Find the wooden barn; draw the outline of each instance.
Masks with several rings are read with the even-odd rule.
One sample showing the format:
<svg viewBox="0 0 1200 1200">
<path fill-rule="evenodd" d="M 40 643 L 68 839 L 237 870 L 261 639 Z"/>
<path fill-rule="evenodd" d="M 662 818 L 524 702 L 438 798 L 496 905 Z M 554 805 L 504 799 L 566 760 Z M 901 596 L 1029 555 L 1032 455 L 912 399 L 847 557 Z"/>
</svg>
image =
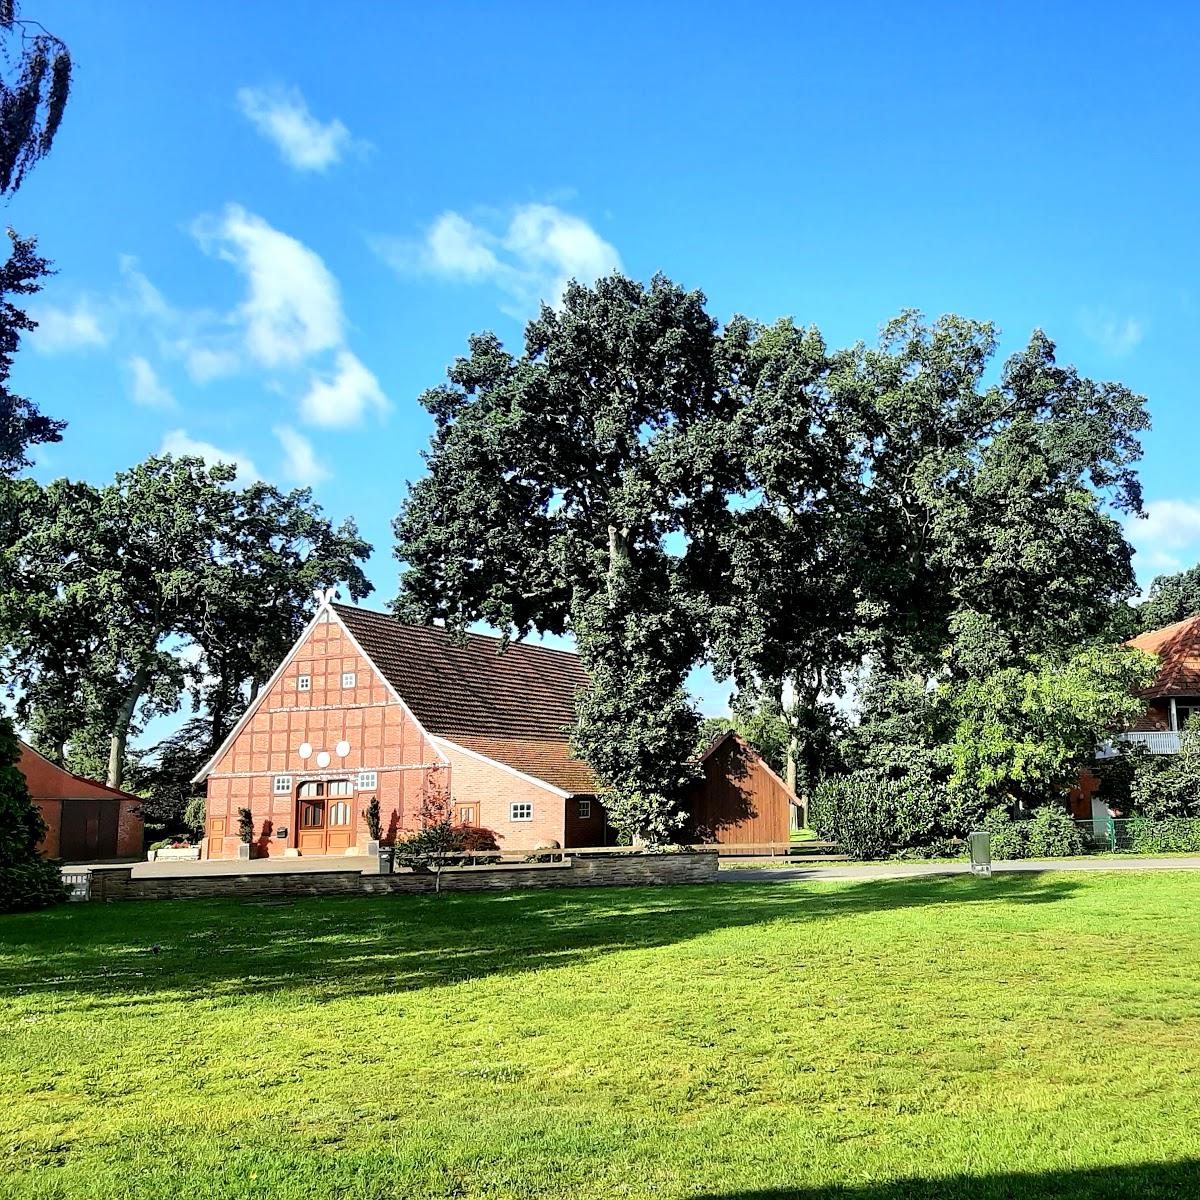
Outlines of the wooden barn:
<svg viewBox="0 0 1200 1200">
<path fill-rule="evenodd" d="M 457 643 L 444 629 L 404 624 L 391 615 L 325 600 L 283 662 L 196 780 L 207 784 L 205 853 L 212 858 L 237 857 L 239 809 L 251 810 L 256 854 L 268 856 L 362 854 L 369 839 L 364 817 L 373 798 L 379 801 L 385 843 L 419 827 L 429 797 L 449 797 L 457 821 L 494 831 L 501 851 L 523 852 L 538 846 L 596 846 L 612 840 L 596 782 L 587 764 L 572 756 L 569 740 L 577 695 L 588 677 L 575 653 L 474 634 Z M 787 790 L 744 743 L 722 740 L 704 758 L 705 781 L 693 801 L 724 841 L 788 840 L 788 804 L 778 799 Z"/>
<path fill-rule="evenodd" d="M 22 741 L 18 768 L 25 777 L 32 801 L 39 810 L 48 828 L 39 849 L 45 856 L 70 861 L 100 860 L 139 856 L 143 848 L 144 830 L 139 797 L 71 773 L 53 763 Z"/>
<path fill-rule="evenodd" d="M 792 830 L 799 825 L 800 801 L 758 753 L 732 729 L 717 737 L 700 759 L 702 775 L 690 789 L 684 805 L 689 814 L 685 834 L 689 842 L 714 842 L 726 845 L 788 844 Z"/>
</svg>

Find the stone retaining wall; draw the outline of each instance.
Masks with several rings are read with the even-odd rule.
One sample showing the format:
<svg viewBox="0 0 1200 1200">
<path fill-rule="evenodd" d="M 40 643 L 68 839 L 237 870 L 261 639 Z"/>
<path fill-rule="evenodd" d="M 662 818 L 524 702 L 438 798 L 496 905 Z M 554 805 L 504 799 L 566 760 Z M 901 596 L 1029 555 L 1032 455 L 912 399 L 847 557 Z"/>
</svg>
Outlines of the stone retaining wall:
<svg viewBox="0 0 1200 1200">
<path fill-rule="evenodd" d="M 89 898 L 93 901 L 230 897 L 266 897 L 433 892 L 439 884 L 434 875 L 402 871 L 392 874 L 365 873 L 357 870 L 285 871 L 135 877 L 130 866 L 92 867 Z M 619 855 L 590 858 L 568 858 L 562 862 L 452 868 L 442 871 L 439 888 L 443 892 L 702 883 L 717 879 L 718 857 L 711 853 Z"/>
</svg>

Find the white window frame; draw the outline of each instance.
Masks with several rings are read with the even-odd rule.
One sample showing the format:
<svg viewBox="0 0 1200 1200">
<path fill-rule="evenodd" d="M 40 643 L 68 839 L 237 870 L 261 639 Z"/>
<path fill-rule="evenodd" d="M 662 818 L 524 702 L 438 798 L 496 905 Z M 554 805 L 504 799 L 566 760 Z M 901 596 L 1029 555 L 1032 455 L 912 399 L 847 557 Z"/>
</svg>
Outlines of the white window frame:
<svg viewBox="0 0 1200 1200">
<path fill-rule="evenodd" d="M 356 786 L 357 790 L 375 790 L 378 786 L 378 780 L 377 771 L 365 769 L 359 771 L 357 775 Z"/>
<path fill-rule="evenodd" d="M 293 789 L 293 777 L 290 775 L 277 775 L 273 777 L 272 795 L 290 795 Z"/>
<path fill-rule="evenodd" d="M 341 687 L 344 689 L 350 689 L 356 687 L 356 674 L 353 670 L 348 672 L 342 672 L 341 679 Z"/>
<path fill-rule="evenodd" d="M 590 799 L 579 799 L 577 802 L 578 807 L 577 814 L 579 819 L 590 819 L 592 812 L 592 803 Z"/>
<path fill-rule="evenodd" d="M 532 821 L 534 817 L 533 806 L 532 802 L 510 802 L 510 821 L 517 822 L 528 822 Z"/>
<path fill-rule="evenodd" d="M 306 692 L 311 691 L 311 676 L 306 674 L 297 675 L 297 690 L 301 692 Z"/>
</svg>

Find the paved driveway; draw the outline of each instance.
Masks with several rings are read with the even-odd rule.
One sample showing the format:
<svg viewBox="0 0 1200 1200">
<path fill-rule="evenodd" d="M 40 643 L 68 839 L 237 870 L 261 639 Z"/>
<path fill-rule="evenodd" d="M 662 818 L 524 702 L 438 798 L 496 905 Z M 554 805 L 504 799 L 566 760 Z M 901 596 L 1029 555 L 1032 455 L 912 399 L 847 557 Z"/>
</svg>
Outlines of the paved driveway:
<svg viewBox="0 0 1200 1200">
<path fill-rule="evenodd" d="M 969 874 L 969 863 L 912 863 L 838 864 L 769 868 L 722 868 L 719 873 L 720 882 L 797 882 L 817 880 L 891 879 L 923 876 Z M 1200 869 L 1200 856 L 1162 857 L 1132 857 L 1126 858 L 1100 858 L 1000 861 L 992 864 L 994 873 L 1066 871 L 1193 870 Z"/>
</svg>

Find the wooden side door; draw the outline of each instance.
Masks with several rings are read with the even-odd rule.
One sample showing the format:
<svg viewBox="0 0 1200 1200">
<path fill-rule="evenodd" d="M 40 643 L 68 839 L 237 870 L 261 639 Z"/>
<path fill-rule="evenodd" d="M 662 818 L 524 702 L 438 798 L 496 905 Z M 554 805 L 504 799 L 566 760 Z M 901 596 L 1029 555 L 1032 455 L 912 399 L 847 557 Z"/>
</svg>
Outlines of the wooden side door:
<svg viewBox="0 0 1200 1200">
<path fill-rule="evenodd" d="M 355 844 L 354 815 L 354 799 L 351 781 L 347 780 L 329 780 L 326 786 L 327 796 L 326 821 L 326 853 L 335 854 L 343 853 Z"/>
<path fill-rule="evenodd" d="M 456 802 L 454 807 L 455 815 L 455 822 L 459 825 L 479 826 L 479 802 Z"/>
<path fill-rule="evenodd" d="M 66 860 L 102 859 L 116 857 L 119 813 L 119 805 L 117 801 L 67 799 L 62 802 L 59 855 Z"/>
<path fill-rule="evenodd" d="M 324 854 L 326 841 L 326 804 L 324 783 L 319 781 L 302 782 L 298 790 L 297 809 L 297 849 L 303 854 Z"/>
</svg>

